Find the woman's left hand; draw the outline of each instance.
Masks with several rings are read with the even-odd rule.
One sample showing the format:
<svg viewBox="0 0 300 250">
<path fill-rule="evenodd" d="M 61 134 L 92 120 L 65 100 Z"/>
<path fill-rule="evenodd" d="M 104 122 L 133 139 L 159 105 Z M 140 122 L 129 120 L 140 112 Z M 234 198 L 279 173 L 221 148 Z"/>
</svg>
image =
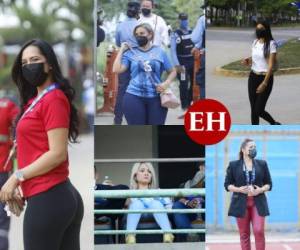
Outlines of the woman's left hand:
<svg viewBox="0 0 300 250">
<path fill-rule="evenodd" d="M 263 188 L 260 187 L 256 185 L 253 186 L 256 188 L 253 189 L 252 196 L 256 196 L 263 193 L 264 192 Z"/>
<path fill-rule="evenodd" d="M 156 86 L 156 90 L 158 93 L 162 93 L 163 92 L 167 89 L 168 85 L 166 82 L 162 82 L 164 83 L 159 84 Z"/>
<path fill-rule="evenodd" d="M 0 200 L 3 202 L 5 202 L 13 199 L 15 190 L 16 189 L 18 185 L 18 181 L 15 175 L 13 173 L 2 187 L 0 194 Z"/>
<path fill-rule="evenodd" d="M 256 91 L 257 94 L 263 93 L 265 90 L 267 86 L 267 83 L 263 81 L 257 88 Z"/>
</svg>

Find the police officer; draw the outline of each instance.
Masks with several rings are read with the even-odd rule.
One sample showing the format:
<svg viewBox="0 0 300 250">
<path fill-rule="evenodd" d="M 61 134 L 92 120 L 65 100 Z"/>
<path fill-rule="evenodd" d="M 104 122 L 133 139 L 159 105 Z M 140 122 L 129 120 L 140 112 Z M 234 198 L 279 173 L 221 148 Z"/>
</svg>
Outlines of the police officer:
<svg viewBox="0 0 300 250">
<path fill-rule="evenodd" d="M 194 29 L 193 30 L 191 38 L 195 45 L 195 47 L 192 52 L 193 54 L 194 50 L 200 50 L 201 52 L 201 65 L 199 71 L 197 72 L 196 79 L 196 83 L 199 85 L 200 89 L 200 99 L 206 98 L 205 97 L 205 33 L 206 29 L 205 10 L 206 6 L 204 5 L 200 7 L 203 9 L 204 13 L 202 16 L 200 16 Z"/>
<path fill-rule="evenodd" d="M 179 28 L 172 34 L 171 41 L 171 52 L 174 64 L 176 67 L 177 72 L 177 76 L 180 82 L 180 87 L 179 85 L 180 92 L 181 106 L 184 111 L 190 106 L 192 99 L 193 73 L 194 75 L 194 58 L 191 52 L 194 47 L 194 44 L 191 39 L 191 35 L 192 31 L 189 27 L 188 15 L 184 13 L 180 13 L 178 19 L 179 17 Z"/>
<path fill-rule="evenodd" d="M 120 47 L 122 43 L 126 42 L 132 47 L 137 46 L 136 40 L 133 34 L 134 28 L 138 25 L 138 21 L 140 8 L 140 2 L 130 1 L 127 6 L 127 19 L 121 23 L 118 24 L 115 37 L 117 46 Z M 123 113 L 122 108 L 122 101 L 130 79 L 130 70 L 118 75 L 118 94 L 116 99 L 116 103 L 114 111 L 115 116 L 114 120 L 114 124 L 118 125 L 122 124 Z"/>
<path fill-rule="evenodd" d="M 8 175 L 12 168 L 12 163 L 11 161 L 5 164 L 8 158 L 9 153 L 12 145 L 11 134 L 13 123 L 19 111 L 17 105 L 8 98 L 0 98 L 0 189 L 8 179 Z M 8 234 L 10 222 L 10 216 L 9 218 L 4 210 L 5 204 L 0 202 L 0 250 L 8 250 Z"/>
</svg>

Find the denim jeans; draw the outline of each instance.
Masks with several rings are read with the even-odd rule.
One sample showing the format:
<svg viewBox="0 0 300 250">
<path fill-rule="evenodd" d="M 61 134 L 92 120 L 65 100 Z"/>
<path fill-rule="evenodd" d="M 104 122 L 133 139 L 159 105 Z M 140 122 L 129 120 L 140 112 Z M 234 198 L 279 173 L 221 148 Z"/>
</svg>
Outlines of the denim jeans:
<svg viewBox="0 0 300 250">
<path fill-rule="evenodd" d="M 163 204 L 159 201 L 154 199 L 146 203 L 144 202 L 140 199 L 133 199 L 129 206 L 130 211 L 131 210 L 145 210 L 145 214 L 147 211 L 147 209 L 164 209 L 164 208 Z M 168 218 L 167 213 L 154 213 L 153 215 L 155 220 L 160 227 L 164 230 L 170 230 L 171 228 L 170 222 Z M 135 230 L 137 227 L 142 214 L 128 214 L 127 219 L 127 230 Z"/>
<path fill-rule="evenodd" d="M 177 213 L 179 214 L 174 213 L 173 215 L 173 219 L 176 227 L 176 229 L 190 229 L 191 227 L 191 222 L 196 219 L 197 215 L 198 214 L 187 214 Z M 181 203 L 183 202 L 177 201 L 173 204 L 173 209 L 185 209 L 190 208 Z M 177 234 L 176 237 L 177 241 L 182 242 L 186 242 L 187 238 L 187 234 Z"/>
</svg>

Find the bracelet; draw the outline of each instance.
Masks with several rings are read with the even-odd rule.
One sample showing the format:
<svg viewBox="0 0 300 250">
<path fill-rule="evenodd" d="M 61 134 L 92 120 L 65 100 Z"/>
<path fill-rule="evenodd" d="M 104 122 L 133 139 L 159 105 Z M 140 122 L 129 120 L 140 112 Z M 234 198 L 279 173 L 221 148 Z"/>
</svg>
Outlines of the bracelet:
<svg viewBox="0 0 300 250">
<path fill-rule="evenodd" d="M 14 174 L 16 178 L 19 182 L 23 182 L 25 179 L 22 171 L 20 170 L 16 170 L 14 173 Z"/>
</svg>

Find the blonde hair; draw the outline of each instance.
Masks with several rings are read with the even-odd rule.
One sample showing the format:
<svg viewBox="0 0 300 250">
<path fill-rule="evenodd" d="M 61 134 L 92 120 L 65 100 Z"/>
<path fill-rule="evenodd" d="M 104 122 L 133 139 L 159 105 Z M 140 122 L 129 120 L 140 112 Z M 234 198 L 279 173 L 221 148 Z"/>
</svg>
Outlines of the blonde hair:
<svg viewBox="0 0 300 250">
<path fill-rule="evenodd" d="M 138 162 L 140 163 L 135 163 L 132 168 L 130 180 L 130 189 L 138 189 L 138 184 L 136 179 L 136 175 L 139 169 L 142 165 L 145 165 L 151 173 L 151 181 L 148 186 L 149 189 L 155 189 L 156 187 L 156 178 L 155 171 L 153 165 L 149 162 Z"/>
<path fill-rule="evenodd" d="M 136 33 L 137 29 L 142 28 L 143 28 L 150 34 L 151 34 L 153 40 L 154 36 L 154 31 L 150 24 L 146 23 L 142 23 L 138 25 L 134 28 L 133 35 L 136 36 Z"/>
</svg>

